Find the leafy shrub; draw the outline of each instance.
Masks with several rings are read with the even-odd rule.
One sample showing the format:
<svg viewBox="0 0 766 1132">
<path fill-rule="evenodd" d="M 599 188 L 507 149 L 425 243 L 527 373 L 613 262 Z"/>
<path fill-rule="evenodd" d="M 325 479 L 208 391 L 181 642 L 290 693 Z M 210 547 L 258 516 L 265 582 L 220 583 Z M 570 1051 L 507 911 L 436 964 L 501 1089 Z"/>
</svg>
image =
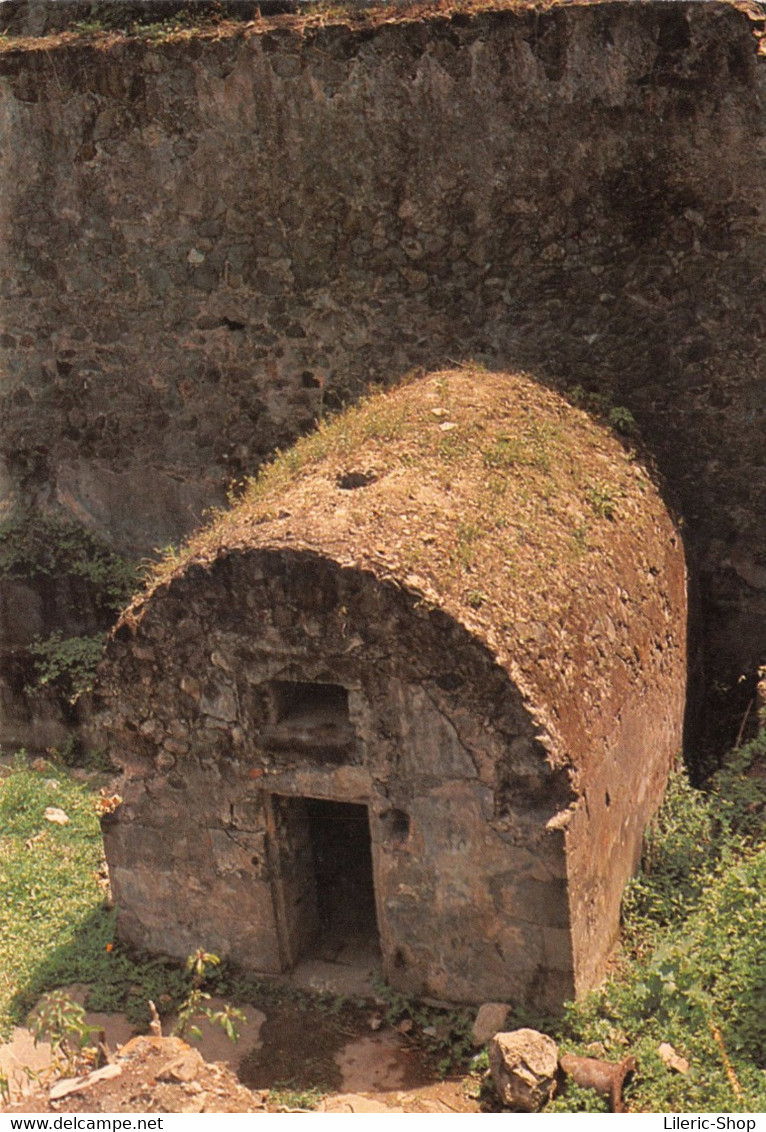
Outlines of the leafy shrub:
<svg viewBox="0 0 766 1132">
<path fill-rule="evenodd" d="M 117 554 L 98 536 L 80 525 L 57 516 L 17 509 L 0 523 L 0 576 L 31 578 L 68 576 L 83 579 L 90 583 L 106 609 L 116 612 L 127 600 L 139 582 L 139 571 L 133 563 Z"/>
<path fill-rule="evenodd" d="M 209 969 L 220 966 L 220 959 L 217 955 L 199 949 L 187 958 L 185 968 L 189 981 L 188 994 L 178 1009 L 178 1018 L 173 1033 L 182 1038 L 190 1037 L 198 1039 L 202 1036 L 199 1027 L 196 1023 L 204 1018 L 221 1027 L 228 1038 L 235 1043 L 239 1040 L 239 1024 L 246 1020 L 242 1011 L 228 1003 L 219 1010 L 215 1010 L 207 1004 L 212 996 L 203 988 L 208 980 Z"/>
<path fill-rule="evenodd" d="M 104 638 L 102 634 L 65 638 L 57 631 L 46 639 L 34 642 L 29 649 L 34 665 L 34 685 L 28 686 L 27 691 L 32 692 L 38 687 L 52 686 L 63 695 L 73 705 L 82 695 L 91 689 L 97 666 L 104 648 Z"/>
<path fill-rule="evenodd" d="M 43 1037 L 51 1042 L 52 1056 L 52 1071 L 56 1076 L 71 1075 L 89 1071 L 96 1062 L 99 1027 L 87 1024 L 85 1016 L 85 1009 L 62 991 L 54 991 L 44 995 L 27 1021 L 36 1045 Z"/>
<path fill-rule="evenodd" d="M 570 1081 L 565 1084 L 565 1091 L 554 1097 L 546 1107 L 546 1112 L 575 1112 L 608 1113 L 610 1109 L 607 1098 L 593 1090 Z"/>
<path fill-rule="evenodd" d="M 61 517 L 18 508 L 0 522 L 0 577 L 24 579 L 43 590 L 65 579 L 75 580 L 79 585 L 72 586 L 69 597 L 76 605 L 84 599 L 91 619 L 94 607 L 104 632 L 137 587 L 141 572 L 134 564 L 117 554 L 97 535 L 76 523 Z M 47 638 L 35 641 L 28 649 L 32 675 L 24 691 L 30 695 L 43 686 L 50 688 L 71 705 L 90 688 L 103 647 L 103 634 L 75 635 L 68 637 L 57 631 Z"/>
<path fill-rule="evenodd" d="M 623 901 L 623 915 L 630 939 L 652 935 L 656 930 L 678 921 L 686 915 L 702 892 L 710 869 L 719 854 L 716 839 L 716 807 L 711 798 L 690 785 L 684 772 L 671 775 L 662 807 L 645 835 L 641 873 L 628 884 Z"/>
<path fill-rule="evenodd" d="M 692 789 L 683 775 L 674 776 L 659 814 L 647 834 L 642 873 L 628 888 L 623 908 L 629 953 L 607 983 L 583 1002 L 567 1007 L 560 1035 L 564 1044 L 580 1051 L 596 1041 L 606 1057 L 619 1061 L 628 1045 L 639 1061 L 639 1070 L 632 1088 L 631 1108 L 638 1111 L 761 1111 L 766 1103 L 766 1081 L 762 1070 L 766 1057 L 766 952 L 766 848 L 764 828 L 766 732 L 731 754 L 706 791 Z M 692 1065 L 688 1074 L 672 1074 L 659 1057 L 658 1046 L 667 1041 Z M 556 1111 L 582 1111 L 582 1098 L 572 1090 L 554 1102 Z"/>
<path fill-rule="evenodd" d="M 717 806 L 716 819 L 721 826 L 721 839 L 743 838 L 750 843 L 758 844 L 766 835 L 766 728 L 748 743 L 732 751 L 712 779 L 711 790 L 726 804 Z"/>
</svg>

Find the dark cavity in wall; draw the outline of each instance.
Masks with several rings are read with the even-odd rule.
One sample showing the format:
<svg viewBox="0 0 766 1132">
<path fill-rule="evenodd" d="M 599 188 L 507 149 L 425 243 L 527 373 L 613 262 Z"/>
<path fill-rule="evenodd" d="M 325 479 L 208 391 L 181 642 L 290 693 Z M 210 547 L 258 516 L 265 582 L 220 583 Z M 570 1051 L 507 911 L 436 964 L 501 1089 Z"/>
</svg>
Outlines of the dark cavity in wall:
<svg viewBox="0 0 766 1132">
<path fill-rule="evenodd" d="M 304 879 L 307 902 L 316 904 L 317 918 L 313 924 L 308 922 L 304 938 L 298 942 L 298 960 L 310 956 L 334 962 L 363 954 L 379 956 L 379 941 L 376 915 L 369 819 L 367 806 L 308 798 L 295 800 L 293 804 L 305 826 L 306 838 L 310 847 Z"/>
<path fill-rule="evenodd" d="M 261 737 L 262 745 L 272 753 L 287 755 L 305 754 L 320 762 L 340 762 L 353 761 L 356 749 L 355 734 L 349 717 L 348 692 L 344 687 L 335 684 L 292 681 L 274 681 L 270 688 L 272 723 L 265 728 Z"/>
</svg>

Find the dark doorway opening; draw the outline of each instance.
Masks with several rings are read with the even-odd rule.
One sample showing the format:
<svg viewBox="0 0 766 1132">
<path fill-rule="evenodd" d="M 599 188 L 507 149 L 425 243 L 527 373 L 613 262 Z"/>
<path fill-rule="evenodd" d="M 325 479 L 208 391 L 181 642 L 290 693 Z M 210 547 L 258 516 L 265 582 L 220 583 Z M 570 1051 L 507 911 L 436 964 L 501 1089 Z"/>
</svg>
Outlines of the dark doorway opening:
<svg viewBox="0 0 766 1132">
<path fill-rule="evenodd" d="M 313 858 L 319 932 L 312 954 L 321 959 L 336 962 L 352 962 L 367 954 L 379 955 L 379 939 L 376 913 L 370 832 L 367 806 L 362 805 L 311 799 L 306 799 L 306 817 Z"/>
</svg>

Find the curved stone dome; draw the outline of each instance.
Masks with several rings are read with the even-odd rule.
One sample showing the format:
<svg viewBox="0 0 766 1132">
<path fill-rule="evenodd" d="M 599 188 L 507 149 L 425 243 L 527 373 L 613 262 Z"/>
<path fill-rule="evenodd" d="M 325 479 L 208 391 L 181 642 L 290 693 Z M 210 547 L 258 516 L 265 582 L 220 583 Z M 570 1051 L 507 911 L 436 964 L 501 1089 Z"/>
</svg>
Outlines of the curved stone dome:
<svg viewBox="0 0 766 1132">
<path fill-rule="evenodd" d="M 123 933 L 135 942 L 179 955 L 203 944 L 260 970 L 277 972 L 298 962 L 321 936 L 327 879 L 316 861 L 331 854 L 322 822 L 355 821 L 369 827 L 371 919 L 387 976 L 398 988 L 466 1000 L 500 996 L 550 1007 L 597 979 L 616 933 L 622 886 L 637 862 L 643 828 L 660 799 L 669 767 L 680 747 L 685 685 L 685 568 L 680 538 L 647 472 L 608 430 L 528 377 L 465 368 L 415 380 L 350 409 L 286 452 L 176 558 L 161 566 L 147 592 L 126 613 L 107 654 L 101 677 L 102 718 L 115 758 L 126 767 L 125 801 L 107 827 L 106 845 Z"/>
</svg>

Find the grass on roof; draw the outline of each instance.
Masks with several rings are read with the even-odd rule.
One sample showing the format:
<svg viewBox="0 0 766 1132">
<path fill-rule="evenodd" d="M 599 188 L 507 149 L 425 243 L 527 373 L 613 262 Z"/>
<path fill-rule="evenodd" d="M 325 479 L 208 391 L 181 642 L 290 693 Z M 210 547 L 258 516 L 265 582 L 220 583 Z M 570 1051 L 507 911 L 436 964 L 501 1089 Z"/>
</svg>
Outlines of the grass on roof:
<svg viewBox="0 0 766 1132">
<path fill-rule="evenodd" d="M 153 572 L 150 591 L 180 572 L 190 560 L 210 564 L 220 550 L 284 543 L 337 552 L 363 566 L 399 575 L 430 598 L 501 625 L 505 618 L 527 618 L 540 596 L 549 619 L 570 605 L 574 579 L 591 569 L 608 570 L 616 530 L 639 541 L 654 520 L 649 478 L 606 428 L 526 376 L 488 373 L 475 365 L 411 381 L 368 398 L 332 419 L 276 457 L 245 489 L 229 510 L 217 513 L 209 526 L 195 535 L 181 552 L 168 555 Z M 343 490 L 348 481 L 360 484 L 356 490 Z"/>
</svg>

